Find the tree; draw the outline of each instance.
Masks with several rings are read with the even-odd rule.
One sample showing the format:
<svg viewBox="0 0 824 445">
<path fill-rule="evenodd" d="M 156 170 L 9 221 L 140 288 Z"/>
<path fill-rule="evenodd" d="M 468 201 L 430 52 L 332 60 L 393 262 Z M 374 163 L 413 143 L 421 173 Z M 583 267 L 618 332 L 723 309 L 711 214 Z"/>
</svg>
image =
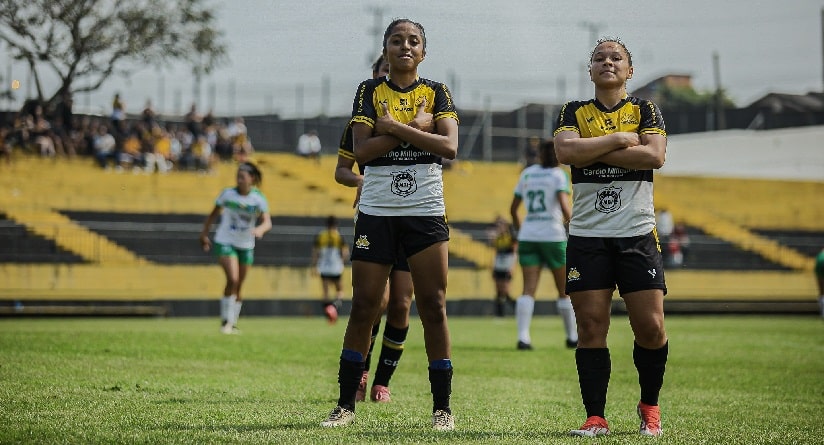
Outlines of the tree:
<svg viewBox="0 0 824 445">
<path fill-rule="evenodd" d="M 673 87 L 661 85 L 660 98 L 656 103 L 662 108 L 686 110 L 706 109 L 715 106 L 718 96 L 716 92 L 699 92 L 690 87 Z M 722 88 L 720 95 L 722 108 L 734 108 L 735 106 L 732 100 L 727 96 L 725 91 Z"/>
<path fill-rule="evenodd" d="M 181 61 L 190 65 L 196 77 L 209 73 L 227 60 L 227 51 L 222 32 L 216 28 L 215 13 L 204 4 L 204 0 L 132 0 L 125 2 L 114 0 L 0 0 L 0 39 L 8 44 L 13 58 L 29 65 L 40 102 L 52 103 L 65 92 L 85 92 L 97 90 L 114 74 L 126 74 L 126 67 L 143 66 L 161 66 Z M 60 78 L 60 86 L 47 97 L 41 83 L 43 73 L 48 70 Z"/>
</svg>

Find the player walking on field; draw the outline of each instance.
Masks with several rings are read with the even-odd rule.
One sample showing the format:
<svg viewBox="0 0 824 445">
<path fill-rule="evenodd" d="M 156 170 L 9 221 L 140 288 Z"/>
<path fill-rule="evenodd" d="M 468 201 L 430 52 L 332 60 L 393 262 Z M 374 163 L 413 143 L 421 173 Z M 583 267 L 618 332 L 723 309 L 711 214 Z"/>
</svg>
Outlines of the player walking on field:
<svg viewBox="0 0 824 445">
<path fill-rule="evenodd" d="M 571 215 L 568 180 L 564 171 L 559 168 L 552 139 L 541 143 L 537 155 L 539 163 L 528 166 L 522 171 L 515 189 L 510 211 L 514 227 L 518 230 L 518 256 L 523 278 L 523 293 L 516 301 L 515 315 L 518 332 L 517 350 L 532 350 L 530 327 L 533 315 L 537 288 L 543 266 L 550 268 L 558 294 L 556 306 L 565 328 L 565 346 L 573 349 L 577 344 L 576 323 L 572 305 L 565 291 L 565 270 L 567 238 L 566 225 Z M 521 202 L 525 203 L 526 213 L 522 223 L 518 213 Z"/>
<path fill-rule="evenodd" d="M 388 276 L 400 251 L 405 255 L 409 263 L 415 290 L 417 307 L 423 327 L 433 401 L 432 424 L 435 430 L 453 430 L 454 424 L 450 404 L 452 375 L 451 348 L 445 304 L 449 231 L 446 223 L 441 162 L 443 158 L 455 159 L 458 145 L 458 116 L 446 85 L 418 77 L 418 67 L 426 55 L 426 39 L 423 26 L 408 19 L 397 19 L 386 28 L 383 41 L 383 54 L 390 66 L 390 76 L 361 82 L 356 94 L 351 123 L 356 161 L 365 168 L 356 224 L 352 260 L 353 301 L 340 358 L 338 378 L 340 391 L 337 405 L 321 425 L 325 427 L 345 426 L 354 421 L 356 392 L 364 370 L 364 359 L 369 349 L 373 324 L 378 319 Z M 432 134 L 410 125 L 424 100 L 424 110 L 434 116 L 435 129 Z"/>
<path fill-rule="evenodd" d="M 332 215 L 327 218 L 326 228 L 315 236 L 312 253 L 312 263 L 315 271 L 321 278 L 322 295 L 321 302 L 323 311 L 329 323 L 333 324 L 337 321 L 338 315 L 337 308 L 341 306 L 343 293 L 341 278 L 344 268 L 345 259 L 348 255 L 348 246 L 339 231 L 336 218 Z M 334 289 L 334 299 L 330 295 L 330 288 Z"/>
<path fill-rule="evenodd" d="M 236 332 L 236 327 L 242 304 L 241 289 L 249 270 L 254 262 L 254 254 L 255 240 L 262 237 L 272 226 L 267 198 L 257 189 L 262 180 L 262 174 L 254 164 L 246 162 L 239 165 L 236 176 L 236 186 L 223 189 L 217 199 L 213 210 L 207 217 L 200 235 L 201 246 L 205 252 L 211 251 L 217 256 L 226 278 L 226 282 L 220 304 L 220 311 L 222 323 L 221 332 L 228 334 Z M 220 221 L 214 237 L 214 245 L 209 238 L 209 232 L 212 224 L 220 215 Z"/>
<path fill-rule="evenodd" d="M 558 161 L 570 165 L 573 188 L 573 213 L 568 232 L 566 292 L 570 295 L 577 319 L 579 339 L 576 360 L 582 399 L 587 418 L 581 428 L 570 431 L 571 435 L 592 437 L 610 433 L 605 414 L 607 389 L 611 371 L 610 352 L 607 345 L 612 296 L 616 286 L 625 303 L 634 337 L 633 360 L 638 373 L 640 396 L 637 412 L 641 419 L 640 434 L 648 436 L 662 435 L 659 400 L 668 354 L 668 340 L 664 327 L 663 301 L 666 290 L 662 257 L 656 232 L 653 199 L 653 170 L 664 166 L 667 134 L 659 108 L 650 101 L 628 96 L 625 83 L 633 76 L 632 56 L 620 39 L 599 39 L 590 57 L 589 75 L 595 86 L 595 99 L 565 103 L 560 113 L 554 139 Z"/>
</svg>

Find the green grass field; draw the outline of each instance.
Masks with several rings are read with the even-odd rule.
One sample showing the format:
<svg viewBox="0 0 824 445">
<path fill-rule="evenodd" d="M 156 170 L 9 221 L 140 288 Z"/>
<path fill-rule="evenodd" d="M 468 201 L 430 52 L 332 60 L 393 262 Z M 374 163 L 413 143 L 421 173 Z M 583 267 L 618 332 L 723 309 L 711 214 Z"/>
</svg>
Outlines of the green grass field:
<svg viewBox="0 0 824 445">
<path fill-rule="evenodd" d="M 639 437 L 635 408 L 638 398 L 637 375 L 631 361 L 632 338 L 625 316 L 614 316 L 610 338 L 613 370 L 606 410 L 613 434 L 596 440 L 568 437 L 566 432 L 584 421 L 574 362 L 574 352 L 564 348 L 560 319 L 538 316 L 533 323 L 534 352 L 515 351 L 515 320 L 453 317 L 450 321 L 455 369 L 452 403 L 457 425 L 454 432 L 436 433 L 430 427 L 431 402 L 420 323 L 413 319 L 404 356 L 392 382 L 393 400 L 390 404 L 359 403 L 355 424 L 345 428 L 326 430 L 318 425 L 335 405 L 337 364 L 346 319 L 331 327 L 319 318 L 263 318 L 241 317 L 242 336 L 220 336 L 216 318 L 122 319 L 0 319 L 0 443 L 192 443 L 308 444 L 319 443 L 584 444 L 663 443 L 674 444 L 824 444 L 824 427 L 819 416 L 824 408 L 824 325 L 815 317 L 671 316 L 667 321 L 671 352 L 661 400 L 664 436 L 658 439 Z"/>
</svg>

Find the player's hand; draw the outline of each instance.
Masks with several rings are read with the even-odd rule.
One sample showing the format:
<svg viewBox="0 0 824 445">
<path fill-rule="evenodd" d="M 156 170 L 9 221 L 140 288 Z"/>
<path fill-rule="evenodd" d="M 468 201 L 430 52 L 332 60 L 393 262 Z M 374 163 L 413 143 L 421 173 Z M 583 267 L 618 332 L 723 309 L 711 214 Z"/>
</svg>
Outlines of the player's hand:
<svg viewBox="0 0 824 445">
<path fill-rule="evenodd" d="M 211 242 L 208 236 L 206 235 L 202 235 L 201 234 L 200 239 L 201 246 L 204 252 L 209 252 L 211 249 Z"/>
<path fill-rule="evenodd" d="M 434 129 L 435 125 L 434 124 L 433 114 L 426 111 L 427 99 L 424 97 L 418 106 L 413 120 L 407 124 L 412 127 L 428 133 L 431 133 Z"/>
<path fill-rule="evenodd" d="M 383 113 L 383 115 L 376 120 L 374 129 L 374 133 L 378 135 L 390 135 L 393 127 L 397 122 L 394 118 L 389 112 L 388 107 L 386 102 L 382 102 L 380 103 Z"/>
<path fill-rule="evenodd" d="M 616 132 L 618 133 L 613 133 L 615 137 L 617 137 L 619 141 L 619 145 L 625 148 L 640 145 L 640 134 L 633 132 Z"/>
<path fill-rule="evenodd" d="M 265 232 L 259 227 L 255 227 L 253 230 L 254 237 L 257 239 L 261 239 L 263 236 Z"/>
</svg>

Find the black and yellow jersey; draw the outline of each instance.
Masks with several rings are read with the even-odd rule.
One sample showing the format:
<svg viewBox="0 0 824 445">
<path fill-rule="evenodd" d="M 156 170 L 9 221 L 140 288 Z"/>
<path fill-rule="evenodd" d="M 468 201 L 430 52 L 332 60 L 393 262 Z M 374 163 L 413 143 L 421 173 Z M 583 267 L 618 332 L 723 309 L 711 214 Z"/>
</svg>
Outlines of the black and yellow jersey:
<svg viewBox="0 0 824 445">
<path fill-rule="evenodd" d="M 315 237 L 314 246 L 317 252 L 318 257 L 317 264 L 317 269 L 320 274 L 325 274 L 336 275 L 341 273 L 344 267 L 343 252 L 348 247 L 346 243 L 338 230 L 329 228 L 322 231 Z"/>
<path fill-rule="evenodd" d="M 492 246 L 498 254 L 514 253 L 516 244 L 516 236 L 514 228 L 510 228 L 509 230 L 499 232 L 492 241 Z"/>
<path fill-rule="evenodd" d="M 569 235 L 595 237 L 627 237 L 647 234 L 653 230 L 655 223 L 653 200 L 653 170 L 637 170 L 597 163 L 586 167 L 571 166 L 571 179 L 573 186 L 573 213 L 569 228 Z M 583 138 L 596 137 L 619 132 L 634 132 L 640 134 L 658 134 L 666 136 L 665 124 L 659 108 L 652 101 L 628 96 L 610 110 L 596 100 L 567 102 L 559 113 L 555 135 L 563 131 L 574 131 Z"/>
<path fill-rule="evenodd" d="M 441 216 L 445 214 L 442 177 L 441 157 L 404 142 L 382 156 L 365 163 L 363 170 L 364 180 L 358 209 L 364 213 L 379 216 Z M 359 85 L 354 101 L 351 125 L 361 123 L 373 128 L 377 119 L 383 114 L 381 104 L 385 102 L 390 113 L 397 122 L 407 123 L 414 119 L 419 104 L 426 98 L 426 111 L 432 114 L 436 125 L 442 119 L 454 119 L 457 123 L 458 117 L 450 92 L 444 84 L 419 77 L 410 87 L 400 88 L 393 84 L 389 76 L 365 81 Z M 343 148 L 338 153 L 345 156 Z M 343 146 L 348 135 L 344 134 Z"/>
<path fill-rule="evenodd" d="M 353 138 L 351 126 L 351 123 L 348 122 L 341 137 L 340 143 L 339 144 L 338 155 L 344 158 L 354 161 L 356 160 L 354 153 L 353 142 Z M 362 175 L 363 173 L 363 167 L 358 164 L 359 173 Z"/>
</svg>

